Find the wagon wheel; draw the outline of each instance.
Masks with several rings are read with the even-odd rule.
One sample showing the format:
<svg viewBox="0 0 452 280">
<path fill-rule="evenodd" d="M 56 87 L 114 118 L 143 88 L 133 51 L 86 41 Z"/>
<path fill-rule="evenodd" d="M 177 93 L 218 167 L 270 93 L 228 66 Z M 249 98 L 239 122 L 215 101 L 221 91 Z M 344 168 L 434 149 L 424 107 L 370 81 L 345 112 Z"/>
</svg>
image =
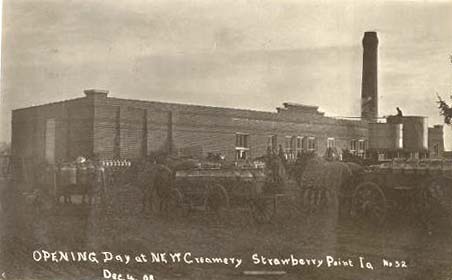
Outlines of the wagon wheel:
<svg viewBox="0 0 452 280">
<path fill-rule="evenodd" d="M 262 197 L 261 197 L 250 200 L 250 204 L 251 214 L 255 222 L 259 224 L 263 224 L 268 223 L 271 221 L 275 214 L 276 209 L 275 208 L 275 198 L 273 197 L 264 196 Z"/>
<path fill-rule="evenodd" d="M 386 216 L 386 211 L 387 205 L 385 196 L 383 192 L 380 187 L 376 184 L 372 182 L 363 182 L 357 186 L 353 194 L 352 200 L 351 211 L 351 215 L 354 219 L 360 223 L 369 225 L 378 226 L 383 224 L 385 220 Z"/>
<path fill-rule="evenodd" d="M 445 223 L 447 225 L 452 209 L 450 203 L 448 204 L 451 198 L 451 193 L 450 189 L 452 186 L 452 179 L 444 176 L 427 180 L 416 194 L 416 201 L 419 217 L 421 222 L 429 232 L 441 225 Z"/>
<path fill-rule="evenodd" d="M 222 185 L 218 184 L 209 184 L 207 185 L 206 186 L 206 202 L 205 200 L 206 205 L 205 205 L 207 210 L 212 212 L 219 213 L 223 210 L 229 208 L 229 196 L 226 190 Z"/>
<path fill-rule="evenodd" d="M 162 215 L 167 218 L 174 218 L 180 216 L 185 212 L 185 208 L 183 204 L 183 196 L 181 192 L 176 188 L 171 189 L 163 198 L 155 187 L 151 190 L 150 205 L 150 209 L 153 214 Z"/>
<path fill-rule="evenodd" d="M 302 201 L 304 210 L 312 213 L 317 212 L 322 209 L 326 209 L 324 208 L 327 207 L 329 198 L 329 193 L 327 189 L 323 188 L 310 187 L 306 189 L 305 189 L 303 193 Z"/>
<path fill-rule="evenodd" d="M 171 192 L 169 197 L 168 198 L 167 205 L 168 209 L 167 210 L 169 215 L 174 218 L 182 216 L 186 211 L 186 210 L 183 203 L 183 196 L 181 192 L 176 188 L 173 188 Z"/>
</svg>

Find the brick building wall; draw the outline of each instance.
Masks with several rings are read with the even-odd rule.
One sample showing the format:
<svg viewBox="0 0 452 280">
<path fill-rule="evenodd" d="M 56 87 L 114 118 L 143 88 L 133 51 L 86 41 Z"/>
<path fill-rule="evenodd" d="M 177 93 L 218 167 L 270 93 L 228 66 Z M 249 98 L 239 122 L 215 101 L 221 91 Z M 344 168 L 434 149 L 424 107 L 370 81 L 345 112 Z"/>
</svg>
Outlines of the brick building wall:
<svg viewBox="0 0 452 280">
<path fill-rule="evenodd" d="M 300 110 L 289 105 L 277 113 L 191 105 L 111 98 L 103 95 L 95 99 L 94 110 L 94 153 L 101 158 L 119 157 L 124 158 L 136 158 L 155 151 L 167 151 L 171 148 L 173 152 L 182 155 L 205 156 L 209 153 L 220 153 L 230 160 L 236 160 L 236 133 L 248 134 L 248 157 L 255 157 L 265 154 L 268 144 L 268 137 L 275 134 L 278 141 L 277 146 L 284 145 L 285 136 L 315 137 L 318 152 L 322 154 L 326 151 L 327 143 L 327 138 L 334 138 L 336 146 L 342 149 L 349 149 L 350 141 L 354 139 L 367 139 L 367 123 L 359 121 L 338 120 L 325 117 L 311 106 L 305 110 Z"/>
<path fill-rule="evenodd" d="M 40 160 L 46 159 L 46 146 L 53 146 L 48 135 L 46 141 L 46 124 L 49 119 L 55 120 L 55 134 L 50 136 L 55 137 L 55 160 L 69 160 L 81 155 L 89 157 L 96 156 L 102 159 L 122 158 L 135 159 L 155 151 L 171 151 L 180 155 L 205 156 L 209 153 L 221 153 L 229 160 L 235 160 L 237 155 L 237 134 L 246 135 L 246 157 L 253 158 L 265 154 L 269 143 L 269 137 L 273 136 L 276 140 L 275 146 L 285 147 L 286 139 L 290 139 L 295 152 L 297 137 L 303 137 L 303 146 L 306 150 L 308 137 L 314 137 L 316 151 L 320 154 L 325 154 L 328 138 L 334 138 L 335 146 L 341 149 L 350 149 L 350 140 L 367 140 L 367 122 L 358 121 L 340 120 L 326 117 L 314 107 L 285 103 L 283 108 L 278 108 L 278 112 L 269 112 L 191 105 L 133 100 L 108 97 L 106 91 L 85 91 L 86 97 L 13 111 L 12 130 L 13 154 L 23 157 L 34 157 Z"/>
<path fill-rule="evenodd" d="M 13 155 L 28 159 L 33 159 L 39 161 L 46 159 L 46 149 L 53 148 L 54 159 L 52 161 L 73 158 L 81 154 L 89 154 L 92 149 L 92 134 L 93 107 L 89 98 L 79 98 L 71 100 L 16 110 L 12 111 L 12 134 L 11 139 Z M 54 127 L 49 134 L 49 121 L 54 122 Z"/>
</svg>

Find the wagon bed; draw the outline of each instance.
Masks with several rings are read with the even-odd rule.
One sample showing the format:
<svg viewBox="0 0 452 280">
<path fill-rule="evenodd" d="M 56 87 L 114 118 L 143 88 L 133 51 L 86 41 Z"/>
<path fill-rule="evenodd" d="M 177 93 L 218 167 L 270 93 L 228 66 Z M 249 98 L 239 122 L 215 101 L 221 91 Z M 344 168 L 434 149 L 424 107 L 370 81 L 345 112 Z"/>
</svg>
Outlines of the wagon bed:
<svg viewBox="0 0 452 280">
<path fill-rule="evenodd" d="M 264 168 L 193 168 L 195 169 L 181 170 L 177 171 L 175 179 L 176 183 L 176 188 L 180 193 L 184 204 L 190 209 L 219 211 L 223 208 L 236 207 L 234 208 L 244 207 L 250 209 L 252 215 L 256 222 L 262 223 L 271 221 L 276 209 L 276 195 L 266 190 L 266 176 Z"/>
<path fill-rule="evenodd" d="M 353 190 L 351 197 L 351 214 L 356 219 L 377 225 L 384 223 L 388 215 L 397 213 L 414 214 L 419 218 L 421 222 L 429 227 L 440 217 L 444 220 L 452 220 L 452 160 L 427 159 L 423 160 L 395 160 L 377 165 L 371 166 L 365 171 L 360 182 Z"/>
<path fill-rule="evenodd" d="M 376 165 L 370 166 L 368 171 L 378 173 L 393 173 L 414 174 L 429 175 L 427 174 L 436 175 L 452 175 L 452 160 L 423 160 L 403 161 L 399 161 L 395 160 L 393 161 L 387 162 Z"/>
</svg>

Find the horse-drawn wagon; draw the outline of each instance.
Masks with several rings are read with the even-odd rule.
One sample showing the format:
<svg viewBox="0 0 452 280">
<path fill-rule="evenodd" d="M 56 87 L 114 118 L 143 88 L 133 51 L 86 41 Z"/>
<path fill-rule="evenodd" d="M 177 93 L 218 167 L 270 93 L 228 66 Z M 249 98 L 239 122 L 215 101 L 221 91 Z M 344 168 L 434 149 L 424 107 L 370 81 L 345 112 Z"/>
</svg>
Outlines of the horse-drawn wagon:
<svg viewBox="0 0 452 280">
<path fill-rule="evenodd" d="M 352 162 L 330 161 L 311 154 L 303 154 L 290 168 L 291 177 L 295 179 L 298 186 L 300 198 L 297 202 L 303 205 L 302 209 L 312 213 L 324 210 L 330 207 L 336 207 L 340 217 L 345 221 L 350 220 L 355 224 L 380 227 L 391 217 L 397 218 L 401 216 L 419 221 L 425 227 L 430 230 L 436 227 L 440 228 L 444 225 L 452 225 L 452 160 L 427 159 L 419 160 L 394 160 L 373 165 L 366 167 Z"/>
<path fill-rule="evenodd" d="M 56 206 L 61 203 L 68 204 L 76 203 L 92 204 L 101 200 L 105 191 L 106 185 L 106 181 L 105 168 L 97 162 L 85 160 L 83 157 L 75 161 L 67 162 L 61 162 L 54 164 L 41 164 L 35 167 L 35 178 L 32 183 L 32 192 L 38 195 L 38 199 L 44 199 L 53 200 Z"/>
<path fill-rule="evenodd" d="M 350 197 L 351 203 L 351 215 L 354 220 L 380 225 L 386 221 L 388 216 L 402 213 L 408 215 L 415 215 L 424 225 L 430 228 L 437 222 L 452 220 L 452 161 L 448 160 L 395 160 L 368 167 L 359 183 L 354 187 Z"/>
<path fill-rule="evenodd" d="M 74 162 L 68 162 L 59 164 L 54 166 L 54 174 L 55 178 L 54 183 L 54 195 L 56 200 L 59 201 L 62 196 L 65 203 L 72 203 L 72 196 L 77 195 L 81 197 L 81 203 L 93 204 L 96 201 L 100 200 L 104 194 L 106 177 L 105 176 L 105 169 L 96 162 L 88 161 L 78 161 Z"/>
<path fill-rule="evenodd" d="M 270 188 L 266 178 L 265 169 L 257 167 L 239 168 L 235 167 L 225 168 L 220 167 L 214 168 L 203 168 L 199 168 L 177 171 L 175 177 L 175 187 L 179 195 L 183 207 L 189 211 L 194 210 L 202 210 L 211 211 L 217 213 L 229 208 L 234 209 L 240 208 L 249 210 L 254 220 L 258 223 L 265 223 L 270 222 L 274 215 L 276 210 L 276 192 Z"/>
</svg>

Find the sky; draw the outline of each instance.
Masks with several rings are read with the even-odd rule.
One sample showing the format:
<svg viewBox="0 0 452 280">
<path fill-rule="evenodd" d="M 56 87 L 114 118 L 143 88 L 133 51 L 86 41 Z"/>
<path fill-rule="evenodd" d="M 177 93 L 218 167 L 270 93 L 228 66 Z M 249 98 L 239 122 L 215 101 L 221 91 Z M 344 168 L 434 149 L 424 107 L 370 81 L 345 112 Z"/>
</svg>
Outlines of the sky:
<svg viewBox="0 0 452 280">
<path fill-rule="evenodd" d="M 0 123 L 0 141 L 10 140 L 10 113 L 13 109 L 83 96 L 83 90 L 89 88 L 109 89 L 112 97 L 196 104 L 273 111 L 284 102 L 293 102 L 317 106 L 329 116 L 360 116 L 360 106 L 362 59 L 362 36 L 365 31 L 377 31 L 379 39 L 379 116 L 395 114 L 397 105 L 407 115 L 428 115 L 430 125 L 443 123 L 435 104 L 437 91 L 447 101 L 452 93 L 452 65 L 448 57 L 452 52 L 452 1 L 363 1 L 215 0 L 168 1 L 152 0 L 3 0 L 3 12 Z M 447 148 L 452 149 L 452 127 L 445 127 Z"/>
</svg>

